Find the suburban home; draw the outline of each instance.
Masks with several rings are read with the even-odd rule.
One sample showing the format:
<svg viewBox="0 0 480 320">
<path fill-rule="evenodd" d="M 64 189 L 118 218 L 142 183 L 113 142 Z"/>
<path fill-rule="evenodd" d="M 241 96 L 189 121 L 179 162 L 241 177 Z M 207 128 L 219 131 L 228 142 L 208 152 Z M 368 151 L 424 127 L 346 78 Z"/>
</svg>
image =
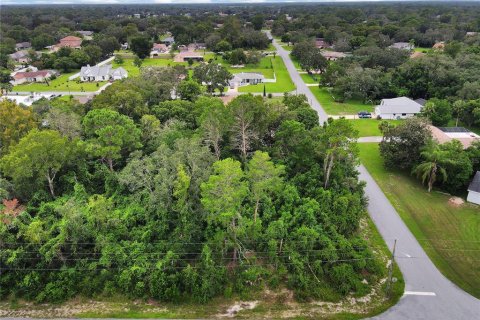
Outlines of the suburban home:
<svg viewBox="0 0 480 320">
<path fill-rule="evenodd" d="M 188 51 L 202 50 L 206 49 L 206 44 L 204 43 L 190 43 L 187 47 Z"/>
<path fill-rule="evenodd" d="M 429 128 L 433 138 L 439 143 L 441 144 L 449 142 L 454 139 L 460 141 L 464 149 L 466 149 L 472 145 L 476 141 L 480 141 L 480 136 L 463 127 L 437 127 L 430 125 Z"/>
<path fill-rule="evenodd" d="M 414 50 L 415 46 L 414 45 L 407 42 L 399 42 L 395 43 L 388 47 L 393 48 L 404 50 L 408 50 L 409 51 Z"/>
<path fill-rule="evenodd" d="M 174 37 L 168 36 L 170 37 L 167 37 L 162 40 L 160 40 L 160 42 L 168 46 L 172 45 L 175 42 Z"/>
<path fill-rule="evenodd" d="M 56 46 L 57 50 L 61 48 L 62 47 L 69 47 L 74 49 L 78 49 L 81 47 L 82 39 L 78 37 L 72 36 L 67 36 L 67 37 L 60 39 L 59 43 Z"/>
<path fill-rule="evenodd" d="M 342 52 L 330 51 L 322 51 L 321 53 L 327 60 L 331 61 L 335 61 L 341 58 L 345 58 L 346 56 L 346 54 Z"/>
<path fill-rule="evenodd" d="M 320 49 L 329 48 L 331 47 L 325 40 L 324 38 L 316 38 L 315 42 L 315 46 Z"/>
<path fill-rule="evenodd" d="M 243 73 L 234 74 L 234 77 L 229 81 L 231 89 L 232 88 L 248 85 L 251 84 L 256 84 L 263 83 L 265 79 L 264 75 L 260 73 L 246 72 L 241 72 Z"/>
<path fill-rule="evenodd" d="M 24 50 L 20 50 L 9 55 L 10 58 L 16 62 L 23 64 L 28 63 L 30 60 L 29 56 L 28 51 Z"/>
<path fill-rule="evenodd" d="M 466 36 L 476 36 L 478 33 L 479 32 L 466 32 Z"/>
<path fill-rule="evenodd" d="M 25 83 L 38 82 L 43 82 L 47 79 L 51 78 L 52 76 L 56 74 L 56 71 L 52 70 L 39 70 L 41 71 L 37 71 L 17 72 L 14 76 L 13 74 L 13 79 L 12 83 L 13 85 L 17 85 Z"/>
<path fill-rule="evenodd" d="M 25 50 L 27 50 L 31 48 L 31 43 L 29 42 L 19 42 L 21 43 L 16 43 L 15 48 L 16 51 Z"/>
<path fill-rule="evenodd" d="M 89 31 L 81 30 L 82 31 L 78 31 L 76 32 L 80 34 L 81 36 L 82 34 L 83 39 L 88 40 L 92 40 L 93 38 L 93 33 L 94 33 L 93 31 Z"/>
<path fill-rule="evenodd" d="M 421 112 L 423 106 L 420 104 L 406 97 L 397 97 L 399 98 L 386 99 L 382 99 L 380 105 L 376 106 L 375 111 L 376 116 L 382 119 L 402 119 L 406 118 L 411 117 Z"/>
<path fill-rule="evenodd" d="M 190 60 L 194 62 L 199 62 L 204 61 L 204 56 L 200 54 L 193 52 L 187 51 L 183 51 L 185 52 L 180 52 L 180 53 L 176 55 L 174 61 L 179 62 L 187 62 Z"/>
<path fill-rule="evenodd" d="M 118 80 L 123 79 L 128 77 L 128 73 L 124 68 L 120 67 L 116 69 L 112 69 L 112 67 L 109 63 L 108 65 L 104 65 L 100 66 L 97 65 L 93 66 L 88 65 L 81 68 L 80 73 L 80 80 L 86 82 L 93 82 L 114 80 Z"/>
<path fill-rule="evenodd" d="M 468 192 L 467 201 L 476 204 L 480 204 L 480 171 L 477 171 L 473 179 L 468 188 Z"/>
<path fill-rule="evenodd" d="M 422 98 L 417 98 L 419 99 L 415 99 L 414 101 L 423 106 L 425 106 L 426 102 L 427 102 L 426 100 Z"/>
<path fill-rule="evenodd" d="M 437 42 L 431 47 L 435 50 L 439 51 L 443 51 L 445 47 L 445 42 L 443 41 L 439 42 Z"/>
<path fill-rule="evenodd" d="M 165 44 L 161 43 L 155 43 L 152 48 L 150 55 L 151 58 L 157 56 L 161 55 L 159 54 L 167 53 L 169 52 L 169 48 Z"/>
<path fill-rule="evenodd" d="M 180 52 L 184 52 L 189 51 L 189 48 L 185 45 L 178 45 L 178 49 Z"/>
</svg>

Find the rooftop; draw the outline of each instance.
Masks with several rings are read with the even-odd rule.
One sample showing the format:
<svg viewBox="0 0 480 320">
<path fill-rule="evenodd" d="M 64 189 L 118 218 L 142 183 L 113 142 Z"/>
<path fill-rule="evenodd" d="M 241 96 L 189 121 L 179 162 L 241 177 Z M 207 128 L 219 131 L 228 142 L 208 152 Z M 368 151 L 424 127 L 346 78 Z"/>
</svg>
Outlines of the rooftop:
<svg viewBox="0 0 480 320">
<path fill-rule="evenodd" d="M 480 140 L 480 136 L 463 127 L 442 127 L 428 126 L 431 132 L 434 139 L 441 143 L 446 143 L 454 139 L 460 141 L 465 149 L 471 146 L 473 142 Z"/>
<path fill-rule="evenodd" d="M 477 171 L 473 179 L 468 188 L 468 191 L 480 192 L 480 171 Z"/>
</svg>

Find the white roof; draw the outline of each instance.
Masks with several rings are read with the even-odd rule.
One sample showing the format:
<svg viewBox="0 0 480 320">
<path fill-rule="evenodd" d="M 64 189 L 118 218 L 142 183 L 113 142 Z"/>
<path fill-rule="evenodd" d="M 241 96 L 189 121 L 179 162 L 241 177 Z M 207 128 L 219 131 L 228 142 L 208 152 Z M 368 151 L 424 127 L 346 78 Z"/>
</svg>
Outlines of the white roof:
<svg viewBox="0 0 480 320">
<path fill-rule="evenodd" d="M 120 67 L 116 69 L 112 69 L 111 76 L 116 77 L 122 77 L 122 78 L 127 76 L 128 74 L 126 70 L 124 68 Z"/>
<path fill-rule="evenodd" d="M 81 68 L 80 72 L 80 76 L 83 77 L 91 77 L 106 76 L 110 75 L 111 65 L 107 64 L 108 65 L 98 66 L 99 65 L 91 66 L 87 65 L 87 66 Z"/>
<path fill-rule="evenodd" d="M 241 73 L 234 74 L 234 79 L 236 78 L 240 80 L 249 79 L 265 79 L 264 75 L 260 73 L 245 72 L 241 72 Z"/>
<path fill-rule="evenodd" d="M 377 108 L 380 114 L 400 114 L 404 113 L 409 114 L 414 114 L 419 113 L 423 107 L 422 105 L 406 97 L 397 97 L 399 98 L 386 99 L 382 99 L 381 104 Z"/>
</svg>

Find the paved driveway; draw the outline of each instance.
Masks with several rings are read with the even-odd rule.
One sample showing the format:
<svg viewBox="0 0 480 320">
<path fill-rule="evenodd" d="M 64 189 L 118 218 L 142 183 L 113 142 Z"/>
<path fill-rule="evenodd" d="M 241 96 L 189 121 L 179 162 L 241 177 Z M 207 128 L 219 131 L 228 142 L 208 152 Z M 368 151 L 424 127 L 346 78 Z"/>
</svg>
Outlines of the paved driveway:
<svg viewBox="0 0 480 320">
<path fill-rule="evenodd" d="M 411 319 L 452 320 L 467 320 L 480 319 L 480 301 L 460 289 L 441 274 L 429 258 L 364 166 L 359 166 L 360 179 L 367 182 L 365 192 L 369 200 L 368 211 L 379 231 L 389 247 L 392 248 L 394 240 L 397 239 L 396 260 L 401 270 L 405 280 L 405 293 L 399 303 L 374 319 L 390 320 Z M 328 117 L 319 103 L 301 79 L 289 56 L 287 51 L 277 44 L 274 39 L 273 44 L 284 61 L 297 88 L 298 92 L 306 94 L 312 107 L 319 113 L 320 121 L 324 122 Z M 377 142 L 378 137 L 367 137 L 364 142 Z"/>
</svg>

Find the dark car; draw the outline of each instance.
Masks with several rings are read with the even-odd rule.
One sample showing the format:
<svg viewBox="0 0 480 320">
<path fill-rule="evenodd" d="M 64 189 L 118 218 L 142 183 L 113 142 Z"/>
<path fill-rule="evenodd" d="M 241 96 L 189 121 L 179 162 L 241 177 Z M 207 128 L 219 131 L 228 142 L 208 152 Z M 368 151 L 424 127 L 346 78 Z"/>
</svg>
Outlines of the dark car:
<svg viewBox="0 0 480 320">
<path fill-rule="evenodd" d="M 365 111 L 362 111 L 358 112 L 358 117 L 361 118 L 372 118 L 372 114 L 369 112 Z"/>
</svg>

